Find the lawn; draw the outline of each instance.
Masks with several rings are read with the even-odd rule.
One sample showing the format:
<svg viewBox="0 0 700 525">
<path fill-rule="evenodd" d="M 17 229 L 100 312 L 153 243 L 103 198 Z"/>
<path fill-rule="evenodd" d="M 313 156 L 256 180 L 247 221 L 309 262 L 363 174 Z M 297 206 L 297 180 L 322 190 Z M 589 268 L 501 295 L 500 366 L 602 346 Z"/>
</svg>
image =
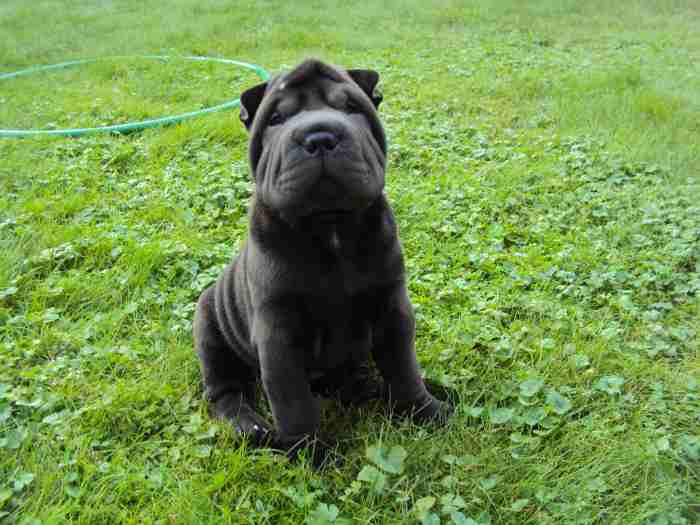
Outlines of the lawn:
<svg viewBox="0 0 700 525">
<path fill-rule="evenodd" d="M 349 411 L 330 401 L 323 406 L 325 434 L 337 437 L 342 463 L 319 472 L 266 450 L 252 450 L 207 414 L 190 332 L 195 300 L 236 251 L 247 230 L 246 209 L 252 190 L 246 158 L 246 134 L 235 111 L 214 114 L 175 126 L 122 136 L 94 135 L 78 139 L 0 139 L 0 523 L 335 524 L 691 524 L 700 522 L 700 87 L 700 5 L 694 0 L 539 0 L 336 2 L 181 0 L 160 3 L 131 0 L 4 0 L 0 5 L 0 73 L 73 59 L 118 55 L 208 55 L 249 61 L 276 72 L 312 54 L 344 66 L 379 70 L 385 103 L 380 108 L 390 142 L 387 192 L 397 214 L 417 319 L 417 353 L 426 377 L 451 389 L 458 412 L 445 429 L 424 429 L 389 419 L 380 404 Z M 258 81 L 252 74 L 220 64 L 149 62 L 132 57 L 0 82 L 0 128 L 102 125 L 192 110 L 232 98 Z"/>
</svg>

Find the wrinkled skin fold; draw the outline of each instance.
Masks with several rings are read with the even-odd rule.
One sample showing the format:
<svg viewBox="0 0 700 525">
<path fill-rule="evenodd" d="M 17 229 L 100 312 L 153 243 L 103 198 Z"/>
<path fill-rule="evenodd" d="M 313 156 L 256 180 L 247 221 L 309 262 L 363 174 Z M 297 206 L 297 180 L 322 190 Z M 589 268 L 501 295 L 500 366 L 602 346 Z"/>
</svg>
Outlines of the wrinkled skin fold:
<svg viewBox="0 0 700 525">
<path fill-rule="evenodd" d="M 206 393 L 214 416 L 228 421 L 255 444 L 276 447 L 292 455 L 311 444 L 314 462 L 321 463 L 326 449 L 317 436 L 320 423 L 318 394 L 337 397 L 346 404 L 359 404 L 376 397 L 387 399 L 395 413 L 410 415 L 418 424 L 445 420 L 452 409 L 429 393 L 420 376 L 414 348 L 415 321 L 405 284 L 404 264 L 393 214 L 383 193 L 387 143 L 376 110 L 381 98 L 373 92 L 379 76 L 370 71 L 346 71 L 315 60 L 307 60 L 294 69 L 242 94 L 241 119 L 250 132 L 249 157 L 256 188 L 250 212 L 249 238 L 215 284 L 201 294 L 195 315 L 194 336 Z M 261 382 L 275 421 L 272 426 L 256 412 L 256 383 Z M 374 366 L 382 380 L 375 379 Z"/>
</svg>

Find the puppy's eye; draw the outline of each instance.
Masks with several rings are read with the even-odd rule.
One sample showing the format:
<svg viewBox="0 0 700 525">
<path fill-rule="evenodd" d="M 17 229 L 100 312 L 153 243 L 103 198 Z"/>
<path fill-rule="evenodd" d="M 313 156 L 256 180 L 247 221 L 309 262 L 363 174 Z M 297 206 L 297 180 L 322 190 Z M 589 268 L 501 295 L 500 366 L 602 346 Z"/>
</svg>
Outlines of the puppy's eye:
<svg viewBox="0 0 700 525">
<path fill-rule="evenodd" d="M 284 118 L 282 114 L 278 112 L 274 112 L 271 116 L 268 122 L 269 127 L 270 126 L 275 126 L 283 123 L 284 122 Z"/>
<path fill-rule="evenodd" d="M 358 104 L 354 101 L 350 99 L 348 99 L 346 103 L 346 104 L 345 108 L 348 113 L 357 113 L 361 111 L 359 104 Z"/>
</svg>

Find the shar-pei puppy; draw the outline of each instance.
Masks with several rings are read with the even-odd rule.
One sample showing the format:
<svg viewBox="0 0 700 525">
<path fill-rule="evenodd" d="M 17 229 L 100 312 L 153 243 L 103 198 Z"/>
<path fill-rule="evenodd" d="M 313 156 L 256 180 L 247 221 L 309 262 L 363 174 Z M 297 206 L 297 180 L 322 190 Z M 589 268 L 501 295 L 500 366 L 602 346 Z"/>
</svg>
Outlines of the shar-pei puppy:
<svg viewBox="0 0 700 525">
<path fill-rule="evenodd" d="M 294 69 L 241 94 L 241 120 L 250 132 L 249 161 L 256 186 L 249 216 L 249 235 L 241 250 L 213 285 L 202 293 L 195 313 L 194 336 L 206 393 L 213 415 L 226 420 L 255 444 L 283 449 L 292 455 L 304 445 L 316 441 L 320 420 L 317 394 L 337 397 L 342 403 L 357 404 L 378 396 L 386 400 L 395 414 L 406 414 L 419 424 L 445 420 L 451 411 L 450 405 L 431 396 L 419 373 L 414 346 L 415 322 L 406 287 L 404 265 L 395 219 L 384 193 L 387 146 L 385 134 L 376 110 L 382 98 L 374 92 L 379 74 L 366 70 L 344 70 L 316 60 L 307 60 Z M 256 410 L 256 386 L 261 381 L 275 422 L 273 427 Z"/>
</svg>

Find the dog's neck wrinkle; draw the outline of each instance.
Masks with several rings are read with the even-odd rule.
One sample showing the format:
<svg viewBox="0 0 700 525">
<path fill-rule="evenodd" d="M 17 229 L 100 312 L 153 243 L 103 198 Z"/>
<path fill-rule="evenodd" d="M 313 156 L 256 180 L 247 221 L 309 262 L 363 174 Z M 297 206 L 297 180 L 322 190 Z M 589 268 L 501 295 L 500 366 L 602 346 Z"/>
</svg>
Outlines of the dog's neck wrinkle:
<svg viewBox="0 0 700 525">
<path fill-rule="evenodd" d="M 255 226 L 252 233 L 262 241 L 270 236 L 290 238 L 297 237 L 301 241 L 312 238 L 314 243 L 319 243 L 325 250 L 330 251 L 333 256 L 340 256 L 343 242 L 339 224 L 330 223 L 318 224 L 310 230 L 304 231 L 298 222 L 287 220 L 260 201 L 256 201 L 253 206 L 252 221 Z"/>
<path fill-rule="evenodd" d="M 279 251 L 279 241 L 284 240 L 283 246 L 303 245 L 314 246 L 328 257 L 327 262 L 333 264 L 337 263 L 343 266 L 348 262 L 346 258 L 352 259 L 360 253 L 382 227 L 384 214 L 384 197 L 379 197 L 374 203 L 354 217 L 346 217 L 343 221 L 337 222 L 315 223 L 303 225 L 297 220 L 288 219 L 271 209 L 259 199 L 254 199 L 251 215 L 251 235 L 260 243 L 275 252 Z M 282 257 L 295 255 L 288 253 Z"/>
</svg>

